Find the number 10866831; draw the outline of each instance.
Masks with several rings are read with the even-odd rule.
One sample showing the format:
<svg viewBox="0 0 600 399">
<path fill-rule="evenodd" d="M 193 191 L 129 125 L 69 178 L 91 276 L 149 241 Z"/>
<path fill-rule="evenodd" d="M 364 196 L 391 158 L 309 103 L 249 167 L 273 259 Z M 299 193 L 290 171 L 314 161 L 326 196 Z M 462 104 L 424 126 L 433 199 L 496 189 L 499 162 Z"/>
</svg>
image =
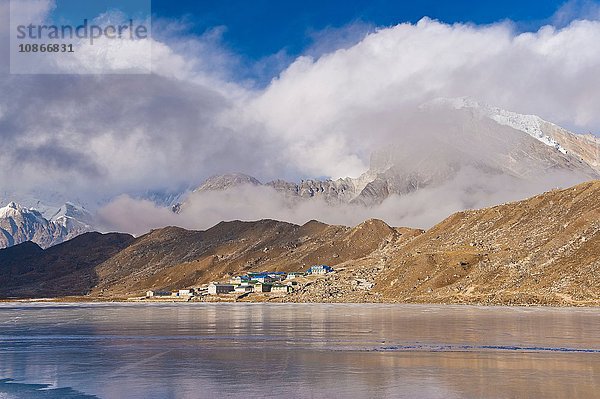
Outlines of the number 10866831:
<svg viewBox="0 0 600 399">
<path fill-rule="evenodd" d="M 21 53 L 73 53 L 74 49 L 72 44 L 28 44 L 18 44 L 18 51 Z"/>
</svg>

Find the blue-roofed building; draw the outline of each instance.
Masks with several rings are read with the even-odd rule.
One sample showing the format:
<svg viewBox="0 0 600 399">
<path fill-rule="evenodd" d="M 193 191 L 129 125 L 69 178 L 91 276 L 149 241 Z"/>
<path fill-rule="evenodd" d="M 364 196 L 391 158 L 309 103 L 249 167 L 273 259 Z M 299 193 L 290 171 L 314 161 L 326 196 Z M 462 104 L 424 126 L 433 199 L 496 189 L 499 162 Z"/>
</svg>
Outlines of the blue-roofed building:
<svg viewBox="0 0 600 399">
<path fill-rule="evenodd" d="M 265 272 L 262 272 L 258 273 L 248 273 L 249 278 L 251 282 L 269 283 L 272 282 L 277 281 L 281 278 L 279 276 L 274 274 L 274 273 Z"/>
<path fill-rule="evenodd" d="M 333 268 L 329 266 L 325 265 L 314 265 L 307 270 L 307 274 L 324 274 L 328 273 L 333 272 Z"/>
<path fill-rule="evenodd" d="M 257 277 L 269 276 L 267 272 L 251 272 L 246 275 L 251 279 L 255 279 Z"/>
</svg>

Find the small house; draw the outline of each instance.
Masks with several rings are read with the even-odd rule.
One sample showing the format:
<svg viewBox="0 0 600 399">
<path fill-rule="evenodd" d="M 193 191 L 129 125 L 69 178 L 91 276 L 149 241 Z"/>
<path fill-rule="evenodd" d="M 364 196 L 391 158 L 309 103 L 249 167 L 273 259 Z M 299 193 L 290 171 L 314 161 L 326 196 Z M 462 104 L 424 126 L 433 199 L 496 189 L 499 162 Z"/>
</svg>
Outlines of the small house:
<svg viewBox="0 0 600 399">
<path fill-rule="evenodd" d="M 274 293 L 282 293 L 286 294 L 292 291 L 292 287 L 287 285 L 276 284 L 271 287 L 271 292 Z"/>
<path fill-rule="evenodd" d="M 239 285 L 234 288 L 234 292 L 239 293 L 248 293 L 253 292 L 254 288 L 252 285 Z"/>
<path fill-rule="evenodd" d="M 235 286 L 231 284 L 210 283 L 208 287 L 208 293 L 211 295 L 227 294 L 235 291 Z"/>
<path fill-rule="evenodd" d="M 299 277 L 302 277 L 306 274 L 302 272 L 290 272 L 286 274 L 286 279 L 289 280 L 295 279 Z"/>
<path fill-rule="evenodd" d="M 248 276 L 236 276 L 231 278 L 230 278 L 229 282 L 230 284 L 239 285 L 243 283 L 248 283 L 250 279 Z"/>
<path fill-rule="evenodd" d="M 254 292 L 258 292 L 260 293 L 267 292 L 271 292 L 272 284 L 258 283 L 254 285 Z"/>
<path fill-rule="evenodd" d="M 178 291 L 178 295 L 179 297 L 183 297 L 188 296 L 186 297 L 194 296 L 195 292 L 194 289 L 181 289 Z"/>
<path fill-rule="evenodd" d="M 150 290 L 146 292 L 146 297 L 149 298 L 156 297 L 169 296 L 172 294 L 170 293 L 171 292 Z"/>
<path fill-rule="evenodd" d="M 307 270 L 307 274 L 321 275 L 324 274 L 328 273 L 333 272 L 333 268 L 329 266 L 325 265 L 316 265 L 311 267 Z"/>
</svg>

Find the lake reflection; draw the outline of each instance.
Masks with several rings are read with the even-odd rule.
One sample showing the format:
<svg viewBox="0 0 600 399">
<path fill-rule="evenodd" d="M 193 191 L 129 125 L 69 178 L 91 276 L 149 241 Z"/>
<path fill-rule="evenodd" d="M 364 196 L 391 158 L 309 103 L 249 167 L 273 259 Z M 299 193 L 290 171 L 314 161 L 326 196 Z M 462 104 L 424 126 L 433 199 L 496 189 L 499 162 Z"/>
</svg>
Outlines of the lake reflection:
<svg viewBox="0 0 600 399">
<path fill-rule="evenodd" d="M 382 305 L 239 304 L 0 304 L 0 398 L 90 398 L 200 398 L 233 397 L 350 398 L 589 398 L 600 397 L 600 309 L 490 308 L 450 306 Z"/>
</svg>

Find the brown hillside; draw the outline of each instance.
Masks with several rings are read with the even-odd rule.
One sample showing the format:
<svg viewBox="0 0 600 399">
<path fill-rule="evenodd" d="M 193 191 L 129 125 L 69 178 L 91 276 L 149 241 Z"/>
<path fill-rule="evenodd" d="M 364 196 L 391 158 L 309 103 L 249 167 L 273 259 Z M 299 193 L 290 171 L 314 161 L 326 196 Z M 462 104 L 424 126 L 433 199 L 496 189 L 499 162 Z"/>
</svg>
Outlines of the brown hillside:
<svg viewBox="0 0 600 399">
<path fill-rule="evenodd" d="M 391 241 L 396 240 L 400 233 L 379 221 L 368 221 L 353 229 L 342 226 L 330 226 L 313 220 L 302 226 L 269 220 L 254 222 L 223 222 L 204 232 L 194 232 L 172 227 L 154 231 L 136 240 L 134 244 L 96 268 L 100 280 L 92 295 L 105 296 L 120 296 L 137 295 L 153 288 L 172 289 L 197 285 L 230 276 L 255 271 L 302 271 L 315 264 L 336 265 L 347 261 L 364 257 Z"/>
<path fill-rule="evenodd" d="M 116 234 L 86 233 L 67 242 L 42 250 L 38 245 L 31 242 L 26 242 L 16 246 L 0 250 L 0 298 L 13 297 L 51 297 L 81 295 L 87 294 L 98 283 L 95 267 L 120 251 L 133 241 L 133 237 L 127 234 Z"/>
<path fill-rule="evenodd" d="M 387 301 L 527 304 L 535 303 L 552 304 L 573 304 L 600 303 L 600 180 L 563 190 L 552 191 L 526 200 L 481 210 L 461 212 L 453 215 L 406 245 L 389 252 L 385 271 L 378 276 L 376 289 Z"/>
</svg>

